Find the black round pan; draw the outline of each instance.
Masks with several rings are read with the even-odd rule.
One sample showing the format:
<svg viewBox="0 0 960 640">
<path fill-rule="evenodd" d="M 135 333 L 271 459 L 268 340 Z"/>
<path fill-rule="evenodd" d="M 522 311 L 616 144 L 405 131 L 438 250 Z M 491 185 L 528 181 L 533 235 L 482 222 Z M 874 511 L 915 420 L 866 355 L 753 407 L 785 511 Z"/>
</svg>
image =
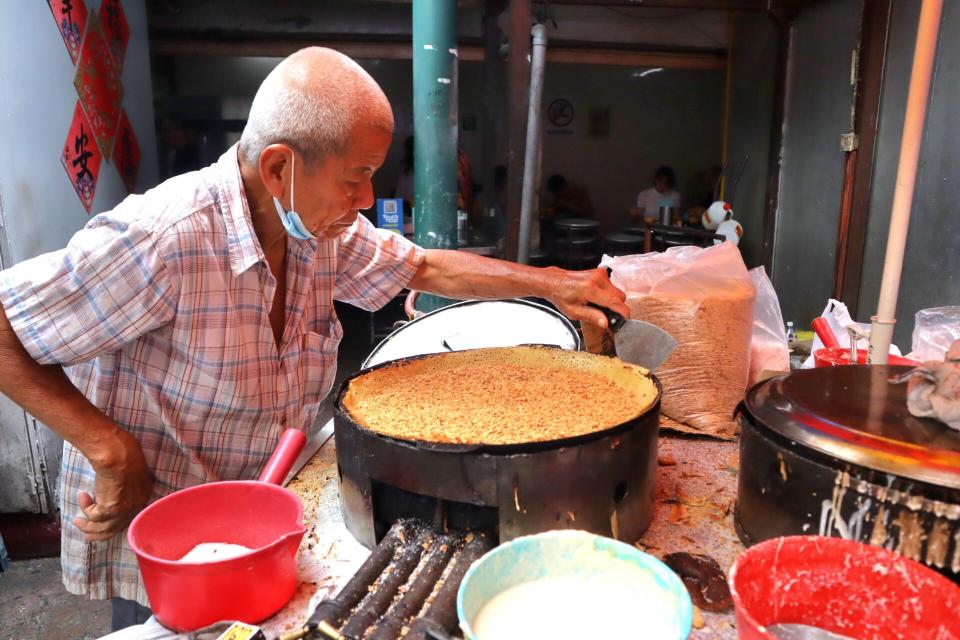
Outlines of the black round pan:
<svg viewBox="0 0 960 640">
<path fill-rule="evenodd" d="M 343 398 L 352 380 L 380 369 L 396 366 L 400 366 L 429 358 L 435 358 L 445 354 L 426 354 L 396 360 L 380 364 L 353 374 L 344 381 L 338 391 L 335 404 L 335 412 L 338 419 L 365 433 L 394 442 L 401 445 L 414 447 L 421 450 L 449 453 L 475 453 L 506 454 L 531 453 L 578 445 L 615 435 L 631 428 L 639 421 L 649 414 L 659 412 L 662 393 L 662 386 L 658 378 L 651 373 L 647 374 L 657 389 L 655 399 L 646 408 L 630 419 L 602 430 L 570 437 L 532 442 L 505 444 L 467 444 L 445 443 L 405 440 L 384 435 L 366 428 L 355 421 L 343 405 Z M 591 356 L 607 360 L 598 368 L 601 375 L 606 368 L 612 380 L 618 375 L 623 375 L 624 367 L 631 367 L 618 359 L 607 356 Z M 561 350 L 551 345 L 537 346 L 533 348 L 555 349 Z M 571 362 L 572 367 L 578 363 Z"/>
</svg>

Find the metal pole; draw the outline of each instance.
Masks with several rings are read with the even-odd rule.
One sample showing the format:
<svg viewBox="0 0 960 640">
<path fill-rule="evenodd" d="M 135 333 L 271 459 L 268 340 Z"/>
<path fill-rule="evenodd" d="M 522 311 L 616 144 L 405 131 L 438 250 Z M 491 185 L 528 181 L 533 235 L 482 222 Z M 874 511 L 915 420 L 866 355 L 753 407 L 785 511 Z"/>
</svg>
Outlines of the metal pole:
<svg viewBox="0 0 960 640">
<path fill-rule="evenodd" d="M 547 42 L 546 27 L 542 24 L 535 24 L 532 29 L 532 57 L 526 140 L 518 248 L 517 261 L 526 265 L 529 261 L 531 226 L 533 214 L 533 205 L 537 183 L 537 170 L 540 141 L 540 118 L 545 66 L 545 55 Z"/>
<path fill-rule="evenodd" d="M 412 9 L 413 23 L 414 173 L 415 208 L 414 219 L 416 244 L 428 248 L 448 249 L 457 247 L 457 214 L 456 209 L 457 173 L 458 102 L 456 21 L 457 3 L 449 0 L 414 0 Z M 419 298 L 419 310 L 429 311 L 443 306 L 447 302 L 439 297 L 426 295 Z"/>
<path fill-rule="evenodd" d="M 886 253 L 877 314 L 873 316 L 868 359 L 869 364 L 886 364 L 894 330 L 896 309 L 919 156 L 937 44 L 943 0 L 923 0 L 919 22 L 905 116 Z"/>
</svg>

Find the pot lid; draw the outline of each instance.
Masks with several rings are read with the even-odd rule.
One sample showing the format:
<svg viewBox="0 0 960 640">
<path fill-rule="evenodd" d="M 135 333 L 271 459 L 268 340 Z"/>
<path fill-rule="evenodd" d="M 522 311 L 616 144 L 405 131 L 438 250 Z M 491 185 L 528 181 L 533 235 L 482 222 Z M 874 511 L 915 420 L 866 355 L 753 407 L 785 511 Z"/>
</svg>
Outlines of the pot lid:
<svg viewBox="0 0 960 640">
<path fill-rule="evenodd" d="M 838 366 L 798 371 L 771 379 L 752 388 L 746 396 L 746 410 L 757 422 L 790 440 L 844 461 L 883 472 L 951 488 L 960 488 L 960 433 L 935 420 L 914 417 L 907 411 L 906 396 L 907 385 L 890 383 L 891 378 L 910 369 L 906 367 L 871 366 Z"/>
<path fill-rule="evenodd" d="M 579 334 L 573 325 L 564 315 L 549 307 L 522 299 L 488 301 L 468 301 L 456 303 L 424 315 L 400 327 L 378 344 L 362 365 L 362 370 L 389 361 L 419 355 L 478 348 L 515 346 L 523 344 L 551 345 L 570 350 L 579 350 L 581 345 Z"/>
</svg>

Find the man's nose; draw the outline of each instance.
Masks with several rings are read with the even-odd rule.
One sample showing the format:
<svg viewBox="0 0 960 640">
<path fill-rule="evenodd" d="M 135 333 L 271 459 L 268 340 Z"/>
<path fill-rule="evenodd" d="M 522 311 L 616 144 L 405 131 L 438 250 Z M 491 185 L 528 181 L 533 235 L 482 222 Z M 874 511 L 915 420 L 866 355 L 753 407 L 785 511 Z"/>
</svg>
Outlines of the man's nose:
<svg viewBox="0 0 960 640">
<path fill-rule="evenodd" d="M 370 208 L 375 204 L 375 200 L 371 181 L 365 181 L 358 191 L 354 196 L 353 208 L 360 210 L 364 210 Z"/>
</svg>

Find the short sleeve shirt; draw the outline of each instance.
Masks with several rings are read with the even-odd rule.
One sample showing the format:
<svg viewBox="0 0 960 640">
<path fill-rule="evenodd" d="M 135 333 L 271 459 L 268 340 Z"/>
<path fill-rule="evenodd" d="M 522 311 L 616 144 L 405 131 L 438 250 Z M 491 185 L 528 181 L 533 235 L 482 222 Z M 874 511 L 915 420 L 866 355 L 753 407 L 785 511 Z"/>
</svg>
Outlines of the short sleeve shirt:
<svg viewBox="0 0 960 640">
<path fill-rule="evenodd" d="M 71 380 L 91 402 L 138 439 L 155 480 L 152 501 L 181 488 L 213 481 L 256 478 L 285 428 L 307 429 L 316 420 L 320 404 L 333 385 L 342 330 L 333 306 L 334 298 L 373 311 L 405 288 L 423 261 L 425 251 L 396 234 L 373 227 L 362 215 L 337 239 L 303 241 L 288 239 L 284 335 L 278 349 L 268 315 L 277 285 L 254 233 L 234 146 L 208 168 L 173 178 L 142 195 L 131 195 L 111 211 L 95 216 L 62 250 L 42 255 L 0 272 L 0 302 L 23 346 L 39 364 L 62 364 Z M 122 597 L 148 603 L 125 532 L 105 542 L 87 543 L 71 521 L 79 512 L 77 492 L 93 493 L 95 475 L 88 461 L 68 442 L 64 447 L 60 489 L 64 583 L 70 591 L 94 598 Z"/>
</svg>

